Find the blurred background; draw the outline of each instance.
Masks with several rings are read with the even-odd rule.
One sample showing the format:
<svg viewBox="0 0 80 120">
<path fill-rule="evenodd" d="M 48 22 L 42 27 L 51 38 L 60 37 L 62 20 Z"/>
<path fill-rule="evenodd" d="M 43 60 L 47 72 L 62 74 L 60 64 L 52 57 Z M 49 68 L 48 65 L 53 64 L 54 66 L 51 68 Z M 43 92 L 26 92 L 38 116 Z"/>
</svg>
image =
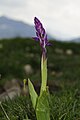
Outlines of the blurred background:
<svg viewBox="0 0 80 120">
<path fill-rule="evenodd" d="M 78 0 L 39 0 L 0 0 L 0 96 L 2 97 L 4 92 L 8 91 L 11 92 L 13 87 L 14 92 L 17 88 L 19 93 L 21 88 L 22 90 L 23 84 L 23 79 L 27 79 L 30 78 L 35 85 L 35 87 L 39 92 L 40 83 L 41 79 L 40 74 L 40 68 L 41 52 L 40 48 L 39 43 L 37 43 L 31 38 L 35 36 L 34 22 L 34 18 L 35 16 L 39 18 L 43 24 L 43 25 L 47 32 L 48 36 L 48 38 L 52 44 L 52 46 L 51 47 L 47 47 L 48 65 L 48 82 L 49 88 L 51 92 L 58 92 L 65 89 L 67 90 L 70 89 L 79 90 L 80 88 L 80 23 L 79 25 L 80 19 L 80 1 Z"/>
</svg>

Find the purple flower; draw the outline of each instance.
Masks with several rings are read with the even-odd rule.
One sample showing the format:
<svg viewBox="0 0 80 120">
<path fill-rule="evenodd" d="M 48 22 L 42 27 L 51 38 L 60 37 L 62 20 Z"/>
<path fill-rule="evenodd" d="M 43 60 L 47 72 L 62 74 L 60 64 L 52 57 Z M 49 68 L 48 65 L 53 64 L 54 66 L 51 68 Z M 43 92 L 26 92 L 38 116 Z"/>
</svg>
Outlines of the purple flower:
<svg viewBox="0 0 80 120">
<path fill-rule="evenodd" d="M 37 40 L 35 41 L 40 41 L 40 45 L 42 48 L 43 54 L 46 55 L 46 46 L 52 45 L 48 42 L 46 31 L 45 33 L 45 29 L 44 29 L 42 24 L 39 19 L 35 17 L 34 20 L 35 27 L 36 31 L 36 37 L 33 37 L 33 39 Z"/>
</svg>

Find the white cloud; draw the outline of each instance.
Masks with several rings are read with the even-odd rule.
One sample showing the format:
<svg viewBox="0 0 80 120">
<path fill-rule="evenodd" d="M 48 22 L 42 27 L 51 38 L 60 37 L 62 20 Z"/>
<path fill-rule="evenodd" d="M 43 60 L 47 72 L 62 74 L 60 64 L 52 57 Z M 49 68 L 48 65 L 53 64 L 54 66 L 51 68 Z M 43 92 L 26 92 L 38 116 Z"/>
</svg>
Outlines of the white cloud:
<svg viewBox="0 0 80 120">
<path fill-rule="evenodd" d="M 40 19 L 44 24 L 44 25 L 49 32 L 53 35 L 63 38 L 76 37 L 80 36 L 80 26 L 79 21 L 80 23 L 80 0 L 0 0 L 0 14 L 2 14 L 6 15 L 15 19 L 19 19 L 29 23 L 32 24 L 34 16 L 36 16 L 40 18 Z"/>
</svg>

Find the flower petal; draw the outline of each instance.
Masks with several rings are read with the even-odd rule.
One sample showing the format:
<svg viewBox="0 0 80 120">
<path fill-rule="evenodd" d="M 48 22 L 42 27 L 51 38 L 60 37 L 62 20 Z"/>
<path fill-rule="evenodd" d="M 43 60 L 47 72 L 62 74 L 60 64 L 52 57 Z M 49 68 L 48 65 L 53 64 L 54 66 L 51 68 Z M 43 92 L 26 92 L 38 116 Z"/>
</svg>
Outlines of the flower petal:
<svg viewBox="0 0 80 120">
<path fill-rule="evenodd" d="M 46 46 L 51 46 L 51 43 L 48 42 L 47 35 L 45 30 L 42 24 L 38 18 L 36 17 L 35 16 L 34 21 L 36 32 L 36 37 L 32 38 L 36 40 L 36 41 L 40 41 L 40 46 L 42 47 L 43 51 L 46 51 Z"/>
<path fill-rule="evenodd" d="M 39 38 L 37 37 L 33 37 L 34 40 L 39 41 Z"/>
<path fill-rule="evenodd" d="M 52 44 L 48 42 L 48 43 L 45 44 L 48 46 L 52 46 Z"/>
</svg>

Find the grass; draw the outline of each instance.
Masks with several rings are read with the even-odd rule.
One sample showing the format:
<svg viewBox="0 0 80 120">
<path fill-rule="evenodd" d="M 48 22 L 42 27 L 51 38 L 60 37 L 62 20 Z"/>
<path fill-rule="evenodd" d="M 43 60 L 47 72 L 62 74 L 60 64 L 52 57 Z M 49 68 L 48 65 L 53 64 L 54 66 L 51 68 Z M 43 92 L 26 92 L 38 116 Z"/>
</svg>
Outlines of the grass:
<svg viewBox="0 0 80 120">
<path fill-rule="evenodd" d="M 80 96 L 78 96 L 78 90 L 73 91 L 75 90 L 73 89 L 74 90 L 69 89 L 71 90 L 67 90 L 67 91 L 65 90 L 58 93 L 51 94 L 49 98 L 50 108 L 50 110 L 51 120 L 80 120 Z M 29 97 L 25 96 L 19 96 L 21 97 L 17 97 L 12 100 L 9 99 L 9 100 L 2 103 L 3 106 L 7 114 L 10 119 L 11 120 L 22 120 L 26 119 L 26 115 L 32 120 L 36 120 L 35 113 L 32 107 L 32 105 Z M 7 120 L 4 114 L 4 113 L 0 107 L 0 119 L 3 120 Z"/>
<path fill-rule="evenodd" d="M 52 46 L 47 48 L 48 54 L 48 80 L 52 86 L 52 84 L 55 85 L 60 86 L 61 89 L 54 91 L 51 93 L 49 98 L 50 108 L 51 120 L 80 120 L 80 66 L 80 44 L 78 43 L 59 42 L 55 41 L 51 41 L 52 45 Z M 40 59 L 41 53 L 39 45 L 34 40 L 30 39 L 14 38 L 16 39 L 6 40 L 0 40 L 0 71 L 1 77 L 0 82 L 0 86 L 4 86 L 5 82 L 14 78 L 19 79 L 21 82 L 25 77 L 27 80 L 28 76 L 32 81 L 38 81 L 36 82 L 37 84 L 40 80 Z M 32 105 L 29 96 L 17 96 L 16 98 L 7 100 L 3 102 L 2 101 L 2 105 L 8 116 L 9 116 L 10 120 L 22 120 L 26 119 L 26 114 L 32 120 L 36 120 L 35 113 L 32 107 Z M 27 64 L 30 64 L 33 70 L 33 73 L 31 74 L 26 74 L 24 70 L 24 66 Z M 7 120 L 3 111 L 1 107 L 0 108 L 0 120 Z M 71 55 L 67 54 L 67 50 L 71 50 L 72 52 L 72 54 Z"/>
</svg>

